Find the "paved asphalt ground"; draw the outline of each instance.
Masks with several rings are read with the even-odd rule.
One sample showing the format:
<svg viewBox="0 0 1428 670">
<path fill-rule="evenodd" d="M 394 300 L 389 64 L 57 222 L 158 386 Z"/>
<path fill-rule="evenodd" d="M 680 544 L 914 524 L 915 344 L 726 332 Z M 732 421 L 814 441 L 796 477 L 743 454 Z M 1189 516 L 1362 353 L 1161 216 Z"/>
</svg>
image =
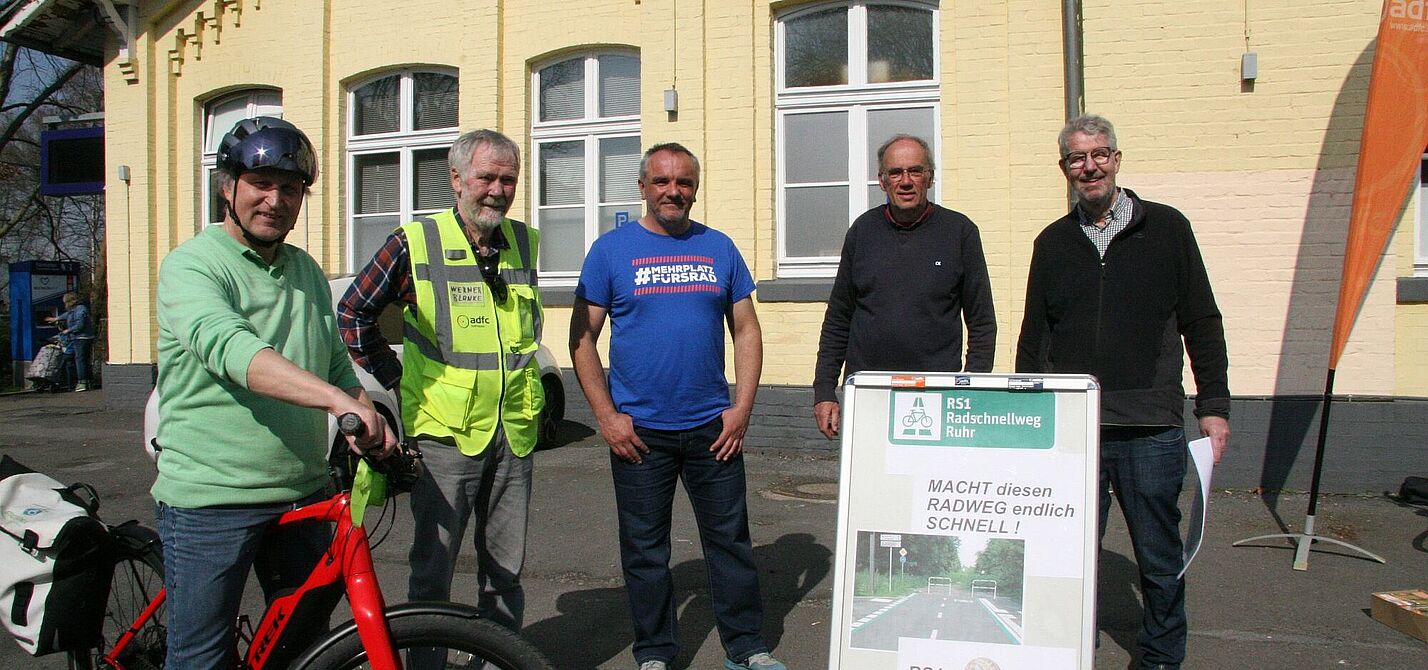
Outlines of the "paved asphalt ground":
<svg viewBox="0 0 1428 670">
<path fill-rule="evenodd" d="M 1428 645 L 1369 618 L 1371 592 L 1428 586 L 1428 512 L 1397 505 L 1377 492 L 1321 499 L 1317 530 L 1374 551 L 1387 559 L 1386 566 L 1351 556 L 1328 546 L 1312 554 L 1308 572 L 1293 572 L 1289 544 L 1233 549 L 1233 540 L 1279 530 L 1279 518 L 1296 531 L 1303 520 L 1308 496 L 1288 493 L 1277 500 L 1278 515 L 1262 497 L 1241 491 L 1216 491 L 1205 545 L 1189 575 L 1190 638 L 1188 668 L 1309 668 L 1428 669 Z M 528 600 L 525 635 L 564 669 L 632 668 L 630 627 L 620 573 L 607 451 L 587 421 L 562 425 L 563 446 L 537 453 L 529 558 L 525 578 Z M 779 495 L 793 489 L 825 490 L 838 479 L 834 455 L 773 451 L 748 454 L 752 531 L 766 605 L 765 636 L 792 669 L 827 667 L 836 504 Z M 79 394 L 0 396 L 0 451 L 64 482 L 87 481 L 101 493 L 105 520 L 153 519 L 148 489 L 154 472 L 141 447 L 139 411 L 106 411 L 102 390 Z M 721 668 L 722 654 L 714 628 L 696 532 L 685 500 L 677 497 L 673 565 L 683 652 L 675 668 Z M 1102 643 L 1095 659 L 1099 668 L 1127 668 L 1140 614 L 1133 562 L 1122 524 L 1114 513 L 1102 560 L 1100 595 Z M 404 499 L 399 502 L 395 528 L 375 552 L 388 600 L 404 600 L 410 525 Z M 66 667 L 62 657 L 29 658 L 14 644 L 0 642 L 0 669 Z M 469 546 L 454 590 L 460 599 L 475 593 Z M 571 395 L 571 416 L 589 416 L 582 399 Z"/>
</svg>

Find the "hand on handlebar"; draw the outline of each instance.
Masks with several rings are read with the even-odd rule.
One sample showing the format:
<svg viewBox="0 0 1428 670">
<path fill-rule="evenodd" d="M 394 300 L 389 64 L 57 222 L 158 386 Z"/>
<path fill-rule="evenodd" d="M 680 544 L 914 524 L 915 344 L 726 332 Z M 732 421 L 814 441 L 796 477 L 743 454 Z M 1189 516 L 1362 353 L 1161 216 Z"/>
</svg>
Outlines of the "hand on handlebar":
<svg viewBox="0 0 1428 670">
<path fill-rule="evenodd" d="M 394 433 L 381 414 L 367 404 L 359 404 L 357 408 L 342 414 L 338 417 L 339 429 L 346 437 L 349 449 L 357 455 L 365 455 L 377 460 L 385 459 L 397 446 L 397 441 Z"/>
</svg>

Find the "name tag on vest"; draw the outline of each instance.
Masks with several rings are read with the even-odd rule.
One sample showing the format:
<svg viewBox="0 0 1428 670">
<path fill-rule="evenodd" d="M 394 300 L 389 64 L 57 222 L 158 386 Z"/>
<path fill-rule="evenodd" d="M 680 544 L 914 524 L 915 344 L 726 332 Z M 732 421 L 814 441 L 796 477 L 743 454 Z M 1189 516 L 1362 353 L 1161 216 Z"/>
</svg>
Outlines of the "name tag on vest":
<svg viewBox="0 0 1428 670">
<path fill-rule="evenodd" d="M 450 300 L 452 304 L 476 304 L 485 302 L 485 287 L 480 283 L 463 283 L 453 282 L 448 284 L 449 294 Z"/>
</svg>

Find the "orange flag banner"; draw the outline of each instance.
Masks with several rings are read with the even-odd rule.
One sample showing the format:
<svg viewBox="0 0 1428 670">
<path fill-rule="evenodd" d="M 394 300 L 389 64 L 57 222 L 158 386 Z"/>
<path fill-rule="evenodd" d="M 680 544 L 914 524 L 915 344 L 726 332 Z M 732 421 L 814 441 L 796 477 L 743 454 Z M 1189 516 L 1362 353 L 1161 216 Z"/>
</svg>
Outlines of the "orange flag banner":
<svg viewBox="0 0 1428 670">
<path fill-rule="evenodd" d="M 1389 238 L 1423 152 L 1428 145 L 1428 0 L 1385 0 L 1372 70 L 1344 258 L 1341 283 L 1328 368 L 1336 368 L 1372 277 Z"/>
</svg>

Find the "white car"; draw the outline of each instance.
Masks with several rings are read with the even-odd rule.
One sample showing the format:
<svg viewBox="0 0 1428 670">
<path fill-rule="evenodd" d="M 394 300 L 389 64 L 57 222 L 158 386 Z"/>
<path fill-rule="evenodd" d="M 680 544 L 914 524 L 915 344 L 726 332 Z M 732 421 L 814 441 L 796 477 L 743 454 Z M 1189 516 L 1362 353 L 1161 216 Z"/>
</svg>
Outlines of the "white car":
<svg viewBox="0 0 1428 670">
<path fill-rule="evenodd" d="M 560 369 L 548 348 L 542 343 L 536 355 L 547 404 L 540 418 L 538 447 L 547 447 L 553 444 L 559 422 L 563 419 L 565 405 L 563 383 Z M 361 384 L 377 408 L 397 432 L 399 440 L 405 436 L 400 420 L 401 414 L 396 395 L 377 382 L 370 374 L 354 363 L 353 368 Z M 402 304 L 392 303 L 379 317 L 379 327 L 399 359 L 402 354 Z M 151 457 L 156 458 L 155 440 L 158 422 L 158 398 L 155 390 L 150 394 L 146 407 L 144 423 L 144 444 Z M 333 304 L 337 304 L 354 279 L 351 274 L 333 279 L 329 282 Z M 336 444 L 338 434 L 335 418 L 329 420 L 328 445 Z"/>
</svg>

